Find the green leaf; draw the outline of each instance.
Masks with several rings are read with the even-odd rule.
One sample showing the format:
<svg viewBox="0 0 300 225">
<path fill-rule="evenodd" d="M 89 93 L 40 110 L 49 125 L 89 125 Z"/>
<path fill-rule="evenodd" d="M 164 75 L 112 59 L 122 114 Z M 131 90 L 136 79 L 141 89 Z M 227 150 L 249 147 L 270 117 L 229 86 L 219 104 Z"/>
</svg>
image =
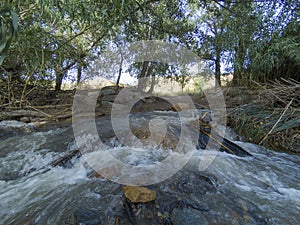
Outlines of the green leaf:
<svg viewBox="0 0 300 225">
<path fill-rule="evenodd" d="M 14 34 L 18 32 L 18 16 L 15 12 L 11 10 L 10 13 L 12 21 L 13 33 Z"/>
<path fill-rule="evenodd" d="M 0 52 L 2 52 L 5 48 L 6 45 L 6 41 L 4 42 L 1 41 L 0 46 Z"/>
<path fill-rule="evenodd" d="M 6 29 L 2 21 L 1 24 L 1 37 L 0 48 L 0 52 L 2 52 L 4 50 L 7 43 L 6 38 Z"/>
<path fill-rule="evenodd" d="M 6 56 L 11 43 L 14 36 L 18 30 L 18 16 L 14 11 L 9 9 L 10 8 L 6 8 L 1 10 L 0 11 L 1 18 L 0 20 L 1 24 L 0 25 L 1 34 L 0 47 L 0 55 L 1 53 L 0 60 L 0 65 L 2 64 Z M 10 27 L 11 33 L 11 35 L 9 39 L 7 41 L 7 35 L 8 27 Z M 9 23 L 7 18 L 6 18 L 9 14 L 10 18 L 10 22 Z"/>
</svg>

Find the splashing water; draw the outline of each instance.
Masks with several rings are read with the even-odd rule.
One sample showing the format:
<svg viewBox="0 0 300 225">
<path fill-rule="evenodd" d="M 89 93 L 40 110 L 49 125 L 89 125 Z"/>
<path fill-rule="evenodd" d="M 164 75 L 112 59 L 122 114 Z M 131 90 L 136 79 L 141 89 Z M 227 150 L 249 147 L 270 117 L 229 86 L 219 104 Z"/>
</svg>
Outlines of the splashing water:
<svg viewBox="0 0 300 225">
<path fill-rule="evenodd" d="M 300 220 L 300 156 L 270 151 L 262 147 L 248 143 L 235 142 L 254 156 L 248 157 L 239 157 L 225 153 L 219 153 L 211 165 L 204 171 L 199 171 L 199 162 L 204 158 L 204 151 L 196 149 L 188 164 L 179 172 L 167 180 L 150 187 L 157 192 L 157 198 L 154 204 L 155 216 L 163 223 L 169 220 L 174 224 L 197 224 L 201 218 L 201 224 L 297 224 Z M 122 185 L 115 183 L 104 178 L 89 177 L 92 170 L 82 158 L 74 157 L 68 162 L 68 166 L 50 166 L 52 162 L 74 150 L 75 146 L 71 128 L 67 127 L 29 134 L 21 137 L 13 137 L 0 142 L 0 224 L 113 224 L 116 218 L 120 218 L 123 224 L 130 224 L 122 196 Z M 99 135 L 107 138 L 106 142 L 110 149 L 113 156 L 122 162 L 137 166 L 154 164 L 168 157 L 173 151 L 160 148 L 141 149 L 123 146 L 113 135 L 106 117 L 96 122 L 102 125 Z M 141 214 L 134 214 L 139 223 L 150 224 Z M 93 223 L 85 217 L 95 218 Z M 140 117 L 136 117 L 135 123 L 139 123 Z M 160 118 L 165 117 L 160 113 Z M 211 152 L 206 150 L 206 155 Z"/>
</svg>

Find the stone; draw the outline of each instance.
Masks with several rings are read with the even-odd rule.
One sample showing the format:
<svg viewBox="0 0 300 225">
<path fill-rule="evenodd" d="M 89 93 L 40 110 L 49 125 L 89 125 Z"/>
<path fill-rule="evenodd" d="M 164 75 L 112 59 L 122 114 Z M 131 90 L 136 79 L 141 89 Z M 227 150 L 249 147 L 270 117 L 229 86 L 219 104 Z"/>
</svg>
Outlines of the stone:
<svg viewBox="0 0 300 225">
<path fill-rule="evenodd" d="M 105 95 L 107 96 L 103 96 L 101 99 L 101 101 L 114 102 L 114 101 L 116 97 L 116 95 Z"/>
<path fill-rule="evenodd" d="M 31 122 L 31 119 L 28 117 L 25 116 L 20 118 L 20 122 L 28 123 Z"/>
<path fill-rule="evenodd" d="M 112 102 L 106 101 L 101 101 L 101 102 L 100 106 L 106 108 L 110 108 L 111 110 L 113 103 Z"/>
<path fill-rule="evenodd" d="M 108 86 L 101 89 L 101 96 L 106 96 L 113 95 L 117 94 L 117 91 L 115 86 Z"/>
<path fill-rule="evenodd" d="M 20 222 L 22 223 L 18 223 L 18 225 L 29 225 L 33 224 L 33 220 L 28 220 L 24 221 Z"/>
<path fill-rule="evenodd" d="M 181 225 L 183 224 L 188 225 L 192 225 L 201 224 L 206 225 L 210 224 L 207 219 L 204 213 L 198 210 L 196 210 L 191 208 L 187 208 L 183 207 L 185 208 L 175 208 L 172 212 L 170 216 L 170 220 L 171 219 L 173 225 Z"/>
<path fill-rule="evenodd" d="M 172 110 L 176 112 L 180 112 L 180 111 L 193 109 L 189 104 L 185 103 L 176 103 L 176 104 L 172 106 Z"/>
<path fill-rule="evenodd" d="M 144 187 L 132 186 L 125 186 L 123 190 L 124 192 L 125 197 L 131 201 L 133 203 L 142 203 L 154 201 L 156 198 L 156 194 L 154 191 Z"/>
<path fill-rule="evenodd" d="M 147 98 L 144 100 L 146 104 L 150 104 L 155 102 L 155 99 L 153 98 Z"/>
<path fill-rule="evenodd" d="M 5 120 L 0 122 L 0 128 L 2 129 L 9 130 L 13 131 L 17 133 L 30 133 L 36 130 L 36 129 L 33 124 L 30 124 L 14 120 Z"/>
<path fill-rule="evenodd" d="M 98 225 L 103 224 L 103 219 L 100 214 L 99 211 L 92 209 L 79 208 L 74 214 L 74 216 L 76 220 L 76 225 Z"/>
</svg>

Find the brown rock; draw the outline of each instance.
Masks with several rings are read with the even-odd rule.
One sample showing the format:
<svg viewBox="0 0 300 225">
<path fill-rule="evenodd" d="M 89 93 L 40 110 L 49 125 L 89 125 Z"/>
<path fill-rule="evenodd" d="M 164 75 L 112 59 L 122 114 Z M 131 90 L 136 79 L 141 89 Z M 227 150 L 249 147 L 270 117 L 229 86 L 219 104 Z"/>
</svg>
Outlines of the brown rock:
<svg viewBox="0 0 300 225">
<path fill-rule="evenodd" d="M 185 103 L 176 103 L 176 104 L 172 106 L 172 110 L 176 112 L 180 112 L 180 111 L 193 109 L 189 104 Z"/>
<path fill-rule="evenodd" d="M 125 186 L 123 190 L 124 190 L 124 194 L 127 199 L 128 199 L 133 203 L 142 203 L 149 202 L 155 200 L 156 196 L 156 194 L 154 191 L 144 187 L 132 186 Z"/>
<path fill-rule="evenodd" d="M 20 122 L 28 123 L 31 122 L 31 119 L 28 117 L 25 116 L 20 118 Z"/>
</svg>

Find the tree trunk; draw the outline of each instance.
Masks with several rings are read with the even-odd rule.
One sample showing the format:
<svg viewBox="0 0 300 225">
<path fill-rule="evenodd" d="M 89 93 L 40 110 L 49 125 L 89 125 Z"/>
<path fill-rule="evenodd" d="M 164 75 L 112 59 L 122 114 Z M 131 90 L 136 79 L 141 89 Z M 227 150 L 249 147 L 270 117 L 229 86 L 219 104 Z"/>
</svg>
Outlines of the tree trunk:
<svg viewBox="0 0 300 225">
<path fill-rule="evenodd" d="M 61 91 L 62 82 L 63 78 L 63 74 L 62 72 L 58 72 L 57 74 L 56 72 L 56 78 L 55 82 L 56 80 L 55 87 L 55 91 L 57 92 Z"/>
<path fill-rule="evenodd" d="M 55 67 L 55 91 L 58 92 L 61 90 L 63 75 L 63 64 L 62 62 L 58 62 Z"/>
<path fill-rule="evenodd" d="M 215 66 L 216 67 L 215 70 L 215 86 L 217 87 L 218 85 L 221 86 L 221 56 L 220 51 L 216 51 L 216 55 Z"/>
<path fill-rule="evenodd" d="M 145 61 L 143 64 L 142 70 L 140 75 L 139 78 L 142 78 L 151 77 L 151 85 L 148 91 L 144 90 L 147 86 L 147 80 L 141 79 L 139 79 L 138 84 L 138 90 L 143 93 L 150 94 L 153 92 L 155 84 L 155 77 L 152 72 L 153 72 L 153 64 L 149 64 L 151 63 L 149 61 Z"/>
<path fill-rule="evenodd" d="M 78 62 L 74 61 L 68 64 L 64 67 L 63 68 L 63 63 L 57 65 L 55 71 L 56 78 L 55 89 L 56 92 L 59 92 L 61 89 L 63 79 L 67 73 L 67 71 L 71 69 L 71 68 Z"/>
<path fill-rule="evenodd" d="M 238 41 L 238 45 L 235 49 L 236 53 L 235 55 L 234 66 L 233 80 L 233 84 L 236 86 L 241 84 L 242 80 L 242 72 L 244 63 L 244 59 L 245 53 L 243 41 L 241 39 Z"/>
<path fill-rule="evenodd" d="M 82 75 L 82 66 L 79 64 L 77 68 L 77 87 L 81 81 Z"/>
<path fill-rule="evenodd" d="M 155 84 L 155 77 L 153 74 L 151 80 L 151 85 L 149 91 L 148 89 L 147 94 L 151 94 L 153 92 Z"/>
<path fill-rule="evenodd" d="M 116 86 L 119 87 L 120 77 L 121 79 L 122 70 L 123 58 L 122 56 L 119 66 L 119 70 L 118 77 L 116 82 Z"/>
<path fill-rule="evenodd" d="M 141 72 L 138 78 L 145 78 L 147 76 L 147 72 L 149 63 L 148 61 L 144 61 L 143 63 Z M 138 82 L 138 90 L 141 91 L 145 88 L 145 80 L 141 79 L 139 79 Z"/>
</svg>

